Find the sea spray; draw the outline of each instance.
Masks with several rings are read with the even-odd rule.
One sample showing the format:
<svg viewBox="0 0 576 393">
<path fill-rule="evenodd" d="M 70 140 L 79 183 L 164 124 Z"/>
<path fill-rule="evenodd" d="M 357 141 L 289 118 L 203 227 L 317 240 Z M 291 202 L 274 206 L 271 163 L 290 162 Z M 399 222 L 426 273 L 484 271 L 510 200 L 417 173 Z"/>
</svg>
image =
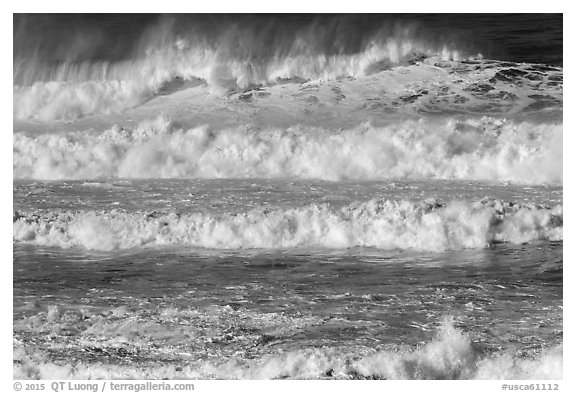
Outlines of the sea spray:
<svg viewBox="0 0 576 393">
<path fill-rule="evenodd" d="M 282 78 L 321 79 L 363 75 L 373 65 L 397 65 L 425 56 L 439 56 L 445 59 L 458 59 L 460 55 L 457 35 L 431 35 L 424 26 L 413 21 L 398 22 L 386 19 L 375 21 L 369 29 L 365 20 L 362 37 L 346 34 L 353 25 L 349 18 L 342 17 L 331 22 L 320 17 L 303 25 L 285 20 L 249 22 L 250 16 L 239 21 L 238 16 L 217 27 L 201 19 L 187 24 L 178 23 L 175 17 L 166 17 L 147 29 L 132 45 L 131 49 L 112 59 L 102 56 L 94 58 L 88 52 L 90 48 L 82 48 L 78 51 L 64 47 L 56 53 L 46 53 L 40 43 L 44 37 L 31 41 L 29 47 L 14 54 L 14 86 L 30 86 L 37 82 L 135 81 L 152 88 L 176 76 L 184 78 L 200 78 L 215 86 L 229 85 L 244 88 L 250 85 L 272 83 Z M 24 34 L 16 34 L 15 39 L 24 42 L 31 39 Z M 86 31 L 87 41 L 94 41 L 93 32 Z M 43 61 L 45 57 L 51 59 L 56 55 L 60 61 Z M 47 35 L 56 33 L 58 29 L 45 31 Z M 60 39 L 64 46 L 68 40 Z"/>
</svg>

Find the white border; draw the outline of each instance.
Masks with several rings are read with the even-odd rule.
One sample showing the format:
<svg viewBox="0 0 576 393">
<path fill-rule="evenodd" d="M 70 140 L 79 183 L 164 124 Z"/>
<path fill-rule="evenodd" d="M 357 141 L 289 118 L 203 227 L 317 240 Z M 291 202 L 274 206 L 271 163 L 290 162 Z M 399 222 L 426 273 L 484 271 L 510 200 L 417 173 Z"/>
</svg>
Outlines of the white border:
<svg viewBox="0 0 576 393">
<path fill-rule="evenodd" d="M 242 0 L 179 1 L 169 0 L 146 2 L 103 0 L 84 2 L 69 0 L 26 0 L 2 5 L 2 46 L 6 52 L 11 46 L 12 13 L 78 12 L 87 13 L 99 12 L 106 13 L 197 13 L 202 12 L 251 13 L 379 13 L 416 12 L 420 13 L 463 12 L 519 12 L 564 13 L 564 106 L 564 144 L 565 150 L 563 168 L 569 174 L 564 181 L 564 206 L 565 210 L 564 249 L 564 380 L 560 382 L 560 391 L 576 391 L 574 364 L 574 309 L 575 293 L 572 284 L 574 276 L 574 257 L 573 233 L 574 179 L 570 176 L 576 162 L 571 149 L 575 145 L 574 111 L 574 45 L 575 29 L 574 6 L 567 1 L 521 1 L 485 0 L 472 2 L 466 1 L 413 0 L 407 1 L 348 0 L 339 2 L 304 0 L 264 1 Z M 2 150 L 1 158 L 2 191 L 0 195 L 6 211 L 1 222 L 2 233 L 2 281 L 0 297 L 4 319 L 1 328 L 0 385 L 6 393 L 13 391 L 12 367 L 12 242 L 8 211 L 12 206 L 12 186 L 8 179 L 12 179 L 12 97 L 10 93 L 12 85 L 12 64 L 7 58 L 0 63 L 3 70 L 2 91 L 3 128 L 0 132 Z M 305 381 L 198 381 L 196 391 L 235 391 L 268 392 L 272 390 L 324 390 L 347 391 L 354 388 L 370 391 L 393 391 L 492 392 L 501 391 L 501 382 L 493 381 Z M 528 380 L 520 384 L 530 384 Z"/>
</svg>

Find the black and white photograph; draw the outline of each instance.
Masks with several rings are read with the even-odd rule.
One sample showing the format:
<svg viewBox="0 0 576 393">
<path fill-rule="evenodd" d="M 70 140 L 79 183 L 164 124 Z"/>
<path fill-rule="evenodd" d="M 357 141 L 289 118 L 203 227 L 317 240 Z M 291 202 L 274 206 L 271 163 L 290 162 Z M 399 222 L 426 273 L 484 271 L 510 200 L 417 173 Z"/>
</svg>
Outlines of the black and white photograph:
<svg viewBox="0 0 576 393">
<path fill-rule="evenodd" d="M 12 371 L 14 380 L 468 380 L 563 381 L 563 13 L 307 13 L 301 13 L 13 13 L 12 254 Z M 533 390 L 555 390 L 548 382 Z"/>
</svg>

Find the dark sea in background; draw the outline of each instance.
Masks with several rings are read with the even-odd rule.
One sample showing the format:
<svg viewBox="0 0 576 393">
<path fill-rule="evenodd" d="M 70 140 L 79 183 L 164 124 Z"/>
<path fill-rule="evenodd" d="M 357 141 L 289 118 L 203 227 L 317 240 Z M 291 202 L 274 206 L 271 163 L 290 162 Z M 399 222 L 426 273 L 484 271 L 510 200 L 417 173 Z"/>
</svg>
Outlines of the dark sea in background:
<svg viewBox="0 0 576 393">
<path fill-rule="evenodd" d="M 169 18 L 180 30 L 192 26 L 196 29 L 217 34 L 223 23 L 229 24 L 236 23 L 257 29 L 269 29 L 291 33 L 312 24 L 344 27 L 344 31 L 351 42 L 361 36 L 377 30 L 385 23 L 414 24 L 423 31 L 455 40 L 467 46 L 472 54 L 481 53 L 487 58 L 518 62 L 541 63 L 561 66 L 563 61 L 563 14 L 357 14 L 353 15 L 339 14 L 332 15 L 302 14 L 231 14 L 173 15 L 135 14 L 14 14 L 14 57 L 30 55 L 32 50 L 40 52 L 40 57 L 54 61 L 69 59 L 71 46 L 75 51 L 74 56 L 76 60 L 118 60 L 130 58 L 138 48 L 138 43 L 143 33 L 158 22 Z M 89 45 L 84 45 L 77 41 L 79 36 L 88 35 Z"/>
<path fill-rule="evenodd" d="M 48 379 L 187 379 L 562 379 L 563 355 L 563 22 L 560 14 L 177 15 L 77 14 L 14 15 L 13 255 L 14 259 L 14 377 Z"/>
</svg>

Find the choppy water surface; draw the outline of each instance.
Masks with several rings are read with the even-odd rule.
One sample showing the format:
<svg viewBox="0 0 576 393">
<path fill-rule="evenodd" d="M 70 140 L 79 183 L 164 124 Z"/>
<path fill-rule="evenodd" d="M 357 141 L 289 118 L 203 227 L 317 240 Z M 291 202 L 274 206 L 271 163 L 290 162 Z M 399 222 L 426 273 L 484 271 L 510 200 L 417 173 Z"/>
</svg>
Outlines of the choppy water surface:
<svg viewBox="0 0 576 393">
<path fill-rule="evenodd" d="M 115 183 L 22 183 L 15 185 L 15 207 L 34 207 L 28 212 L 21 208 L 19 221 L 28 223 L 28 238 L 15 244 L 14 311 L 17 375 L 48 377 L 55 369 L 69 377 L 123 377 L 141 375 L 149 377 L 284 378 L 470 378 L 525 377 L 536 368 L 541 378 L 556 375 L 562 336 L 562 242 L 534 236 L 528 244 L 490 242 L 487 231 L 482 246 L 456 245 L 456 249 L 429 253 L 414 248 L 385 250 L 373 247 L 329 248 L 304 243 L 302 247 L 257 249 L 223 242 L 220 249 L 205 249 L 189 239 L 165 247 L 153 242 L 137 248 L 121 248 L 109 251 L 83 250 L 65 243 L 41 246 L 53 231 L 75 239 L 71 227 L 50 219 L 57 210 L 70 211 L 71 220 L 86 210 L 113 205 L 126 214 L 125 219 L 149 214 L 157 231 L 156 238 L 176 223 L 160 219 L 174 209 L 184 217 L 198 210 L 218 221 L 226 214 L 247 215 L 255 208 L 259 213 L 243 222 L 260 219 L 267 226 L 265 213 L 297 211 L 313 202 L 326 204 L 325 214 L 372 196 L 383 201 L 405 200 L 415 204 L 433 198 L 440 212 L 453 198 L 469 204 L 489 194 L 518 205 L 529 202 L 542 212 L 562 201 L 562 188 L 451 182 L 330 183 L 250 181 L 170 181 L 126 181 Z M 230 226 L 212 234 L 234 242 L 245 228 Z M 110 229 L 105 218 L 92 233 L 92 245 L 100 230 L 107 235 Z M 543 233 L 540 224 L 523 219 L 528 233 Z M 397 236 L 421 236 L 396 222 Z M 448 219 L 437 227 L 448 232 L 455 228 Z M 32 215 L 44 216 L 47 227 L 40 228 Z M 294 232 L 313 222 L 292 222 Z M 268 231 L 283 231 L 282 219 Z M 562 225 L 547 219 L 550 229 Z M 171 204 L 157 199 L 169 195 Z M 487 220 L 497 217 L 496 207 Z M 122 226 L 114 236 L 124 235 Z M 496 363 L 506 363 L 504 371 Z"/>
<path fill-rule="evenodd" d="M 114 378 L 507 379 L 562 379 L 563 357 L 563 80 L 561 15 L 471 15 L 323 15 L 195 16 L 16 15 L 14 26 L 13 146 L 14 372 L 15 378 Z"/>
</svg>

